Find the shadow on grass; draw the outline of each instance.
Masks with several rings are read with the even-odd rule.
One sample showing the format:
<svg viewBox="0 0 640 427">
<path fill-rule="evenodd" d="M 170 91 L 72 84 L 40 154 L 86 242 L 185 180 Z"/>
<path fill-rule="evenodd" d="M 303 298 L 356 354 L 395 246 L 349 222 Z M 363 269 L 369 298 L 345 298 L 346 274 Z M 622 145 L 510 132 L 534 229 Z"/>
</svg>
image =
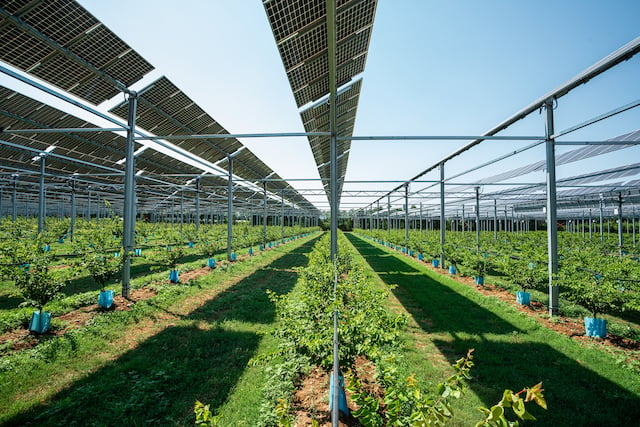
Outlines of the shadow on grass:
<svg viewBox="0 0 640 427">
<path fill-rule="evenodd" d="M 316 238 L 291 251 L 264 267 L 247 276 L 200 307 L 182 318 L 180 325 L 171 325 L 86 377 L 72 384 L 51 399 L 7 421 L 6 425 L 106 425 L 194 425 L 193 406 L 196 399 L 210 403 L 213 410 L 223 404 L 243 373 L 250 358 L 254 356 L 262 337 L 259 325 L 275 321 L 275 311 L 265 292 L 268 287 L 279 294 L 289 292 L 295 285 L 298 275 L 292 267 L 307 265 L 307 254 L 315 242 Z M 255 324 L 243 326 L 242 331 L 223 328 L 219 321 L 234 320 Z M 188 321 L 203 322 L 211 327 L 200 327 Z"/>
<path fill-rule="evenodd" d="M 437 348 L 451 362 L 464 355 L 469 348 L 475 348 L 475 365 L 472 371 L 473 379 L 469 385 L 487 407 L 498 402 L 505 387 L 519 391 L 521 387 L 531 386 L 542 380 L 549 408 L 548 412 L 536 407 L 532 412 L 538 419 L 536 426 L 578 425 L 583 426 L 637 426 L 640 418 L 640 399 L 638 395 L 583 366 L 581 362 L 568 357 L 557 348 L 552 347 L 552 343 L 563 343 L 550 331 L 548 336 L 541 332 L 533 336 L 456 292 L 447 285 L 429 277 L 425 271 L 421 273 L 406 260 L 395 257 L 366 241 L 352 235 L 346 235 L 385 283 L 399 285 L 393 291 L 398 300 L 415 319 L 425 332 L 447 333 L 450 338 L 432 340 Z M 594 355 L 590 365 L 604 359 Z M 630 375 L 638 375 L 630 371 L 625 371 Z"/>
</svg>

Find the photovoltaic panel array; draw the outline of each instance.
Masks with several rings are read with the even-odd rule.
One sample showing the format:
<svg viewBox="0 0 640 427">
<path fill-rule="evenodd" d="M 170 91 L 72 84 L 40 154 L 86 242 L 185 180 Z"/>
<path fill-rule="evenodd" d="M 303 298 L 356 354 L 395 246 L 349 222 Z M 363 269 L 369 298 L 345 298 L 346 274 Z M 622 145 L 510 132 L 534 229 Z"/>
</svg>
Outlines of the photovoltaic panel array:
<svg viewBox="0 0 640 427">
<path fill-rule="evenodd" d="M 263 3 L 298 108 L 316 101 L 329 94 L 329 71 L 327 17 L 327 0 L 264 0 Z M 336 0 L 336 50 L 336 87 L 344 86 L 356 76 L 364 71 L 374 18 L 378 0 Z M 360 80 L 349 88 L 350 95 L 338 101 L 338 136 L 352 136 L 355 115 L 361 83 Z M 329 138 L 311 137 L 309 140 L 325 189 L 329 191 L 328 180 L 330 175 L 329 154 Z M 305 128 L 308 132 L 317 131 L 329 131 L 329 117 L 327 103 L 316 106 L 312 106 L 301 113 Z M 350 141 L 342 141 L 338 148 L 338 200 L 342 191 L 342 184 L 347 168 L 350 145 Z"/>
<path fill-rule="evenodd" d="M 136 125 L 157 136 L 229 134 L 224 128 L 167 78 L 163 76 L 140 91 L 137 110 Z M 228 170 L 227 157 L 235 153 L 234 162 L 234 175 L 255 184 L 273 174 L 272 170 L 234 137 L 222 139 L 204 138 L 200 139 L 187 138 L 183 139 L 171 139 L 171 143 L 211 163 Z M 307 201 L 285 182 L 270 182 L 269 191 L 281 190 L 286 188 L 293 199 Z M 110 112 L 125 119 L 128 111 L 127 102 L 123 102 L 111 108 Z"/>
<path fill-rule="evenodd" d="M 616 144 L 608 144 L 588 145 L 578 148 L 556 155 L 556 166 L 562 165 L 594 157 L 619 150 L 632 147 L 640 142 L 640 130 L 636 130 L 607 140 L 614 141 L 628 141 L 630 145 Z M 520 167 L 478 180 L 475 184 L 471 185 L 456 187 L 454 191 L 462 191 L 473 188 L 476 185 L 486 183 L 495 183 L 505 181 L 505 180 L 544 170 L 546 163 L 543 159 Z"/>
<path fill-rule="evenodd" d="M 326 0 L 263 0 L 264 6 L 298 107 L 317 100 L 329 92 L 329 78 L 326 9 Z M 377 0 L 338 0 L 336 6 L 336 50 L 337 86 L 342 86 L 364 70 L 374 17 L 377 4 Z"/>
<path fill-rule="evenodd" d="M 337 133 L 342 136 L 352 136 L 362 80 L 358 80 L 337 95 Z M 329 181 L 330 177 L 330 140 L 328 136 L 310 136 L 309 140 L 314 157 L 328 197 L 330 197 Z M 328 104 L 324 102 L 300 112 L 306 132 L 329 132 L 329 111 Z M 338 200 L 342 191 L 342 185 L 346 172 L 350 147 L 350 141 L 341 139 L 338 143 Z"/>
<path fill-rule="evenodd" d="M 0 134 L 0 156 L 3 160 L 2 167 L 6 173 L 16 170 L 31 171 L 39 174 L 38 163 L 32 161 L 33 157 L 52 148 L 55 155 L 47 156 L 47 173 L 68 177 L 73 174 L 92 175 L 92 180 L 106 184 L 121 184 L 123 180 L 119 173 L 124 173 L 125 137 L 111 131 L 66 132 L 15 134 L 11 130 L 31 129 L 97 128 L 93 124 L 4 87 L 0 86 L 0 126 L 3 130 Z M 153 174 L 164 175 L 197 173 L 201 170 L 183 163 L 177 163 L 172 157 L 159 153 L 155 155 L 147 154 L 147 149 L 137 159 L 137 168 Z M 143 184 L 145 177 L 141 175 L 139 179 Z M 107 172 L 112 173 L 100 175 Z"/>
<path fill-rule="evenodd" d="M 39 78 L 96 105 L 115 96 L 119 91 L 115 82 L 119 82 L 124 87 L 128 87 L 139 80 L 154 67 L 74 0 L 10 0 L 2 2 L 0 9 L 0 60 Z"/>
</svg>

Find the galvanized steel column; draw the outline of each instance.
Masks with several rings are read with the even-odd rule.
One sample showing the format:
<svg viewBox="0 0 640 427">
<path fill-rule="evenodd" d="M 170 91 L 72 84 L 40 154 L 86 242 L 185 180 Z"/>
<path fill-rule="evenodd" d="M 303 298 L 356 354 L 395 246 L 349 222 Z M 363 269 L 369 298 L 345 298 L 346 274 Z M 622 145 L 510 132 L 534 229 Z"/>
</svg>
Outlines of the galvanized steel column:
<svg viewBox="0 0 640 427">
<path fill-rule="evenodd" d="M 125 163 L 124 199 L 123 218 L 123 255 L 122 282 L 122 296 L 128 299 L 130 290 L 130 277 L 131 255 L 133 251 L 136 208 L 135 205 L 135 174 L 134 135 L 136 123 L 137 97 L 137 93 L 131 91 L 128 101 L 128 114 Z"/>
<path fill-rule="evenodd" d="M 72 176 L 71 183 L 71 202 L 70 235 L 70 241 L 73 242 L 74 240 L 75 229 L 76 215 L 76 178 Z"/>
<path fill-rule="evenodd" d="M 446 230 L 445 217 L 445 183 L 444 179 L 445 175 L 444 168 L 444 163 L 439 164 L 440 174 L 440 240 L 441 260 L 440 260 L 442 268 L 444 268 L 445 262 L 444 248 L 445 244 L 445 234 Z"/>
<path fill-rule="evenodd" d="M 619 192 L 618 197 L 618 235 L 619 251 L 619 255 L 622 256 L 623 250 L 623 237 L 622 228 L 623 224 L 622 223 L 623 219 L 622 210 L 622 203 L 623 201 L 621 192 Z"/>
<path fill-rule="evenodd" d="M 497 231 L 498 227 L 497 220 L 498 222 L 497 215 L 497 201 L 498 200 L 494 199 L 494 216 L 493 220 L 494 228 L 494 241 L 497 241 Z"/>
<path fill-rule="evenodd" d="M 602 194 L 600 194 L 600 205 L 599 203 L 600 213 L 599 217 L 600 223 L 600 242 L 604 241 L 604 226 L 603 222 L 604 210 L 604 200 Z"/>
<path fill-rule="evenodd" d="M 45 203 L 45 182 L 44 178 L 46 165 L 46 153 L 40 153 L 40 169 L 39 182 L 38 205 L 38 233 L 44 232 Z"/>
<path fill-rule="evenodd" d="M 200 219 L 200 177 L 196 177 L 196 218 L 195 227 L 197 233 L 199 231 Z"/>
<path fill-rule="evenodd" d="M 285 228 L 284 221 L 284 191 L 281 191 L 281 216 L 280 220 L 281 224 L 281 239 L 283 242 L 284 238 L 284 226 Z"/>
<path fill-rule="evenodd" d="M 227 221 L 227 260 L 231 262 L 232 248 L 232 242 L 233 204 L 233 157 L 229 156 L 228 159 L 228 198 Z"/>
<path fill-rule="evenodd" d="M 263 248 L 266 248 L 267 242 L 267 182 L 263 180 L 263 205 L 264 203 L 263 210 Z"/>
<path fill-rule="evenodd" d="M 391 231 L 391 210 L 390 195 L 388 195 L 387 198 L 388 198 L 387 203 L 388 201 L 387 216 L 387 226 L 388 236 L 390 236 Z"/>
<path fill-rule="evenodd" d="M 558 272 L 557 212 L 556 199 L 556 178 L 555 155 L 555 142 L 552 136 L 554 133 L 554 122 L 553 109 L 554 99 L 550 98 L 545 101 L 546 119 L 546 127 L 545 131 L 546 141 L 546 174 L 547 196 L 547 223 L 548 245 L 548 263 L 549 309 L 549 315 L 554 316 L 559 315 L 559 287 L 554 283 L 555 277 Z"/>
<path fill-rule="evenodd" d="M 477 247 L 479 250 L 480 244 L 480 221 L 479 200 L 479 185 L 474 188 L 475 192 L 475 206 L 476 228 L 476 241 Z"/>
<path fill-rule="evenodd" d="M 409 230 L 409 225 L 408 200 L 409 184 L 405 184 L 405 204 L 404 208 L 405 212 L 405 248 L 408 255 Z"/>
</svg>

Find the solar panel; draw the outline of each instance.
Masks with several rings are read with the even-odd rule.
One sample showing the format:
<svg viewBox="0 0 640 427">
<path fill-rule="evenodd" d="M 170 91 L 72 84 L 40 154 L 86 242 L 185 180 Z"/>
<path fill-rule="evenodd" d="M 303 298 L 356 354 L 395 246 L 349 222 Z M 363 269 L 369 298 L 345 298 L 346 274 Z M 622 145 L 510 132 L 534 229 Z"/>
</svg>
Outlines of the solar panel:
<svg viewBox="0 0 640 427">
<path fill-rule="evenodd" d="M 37 153 L 44 152 L 49 146 L 55 146 L 54 153 L 69 158 L 65 160 L 55 156 L 49 156 L 47 160 L 47 172 L 70 175 L 75 173 L 84 174 L 95 173 L 101 169 L 124 171 L 124 163 L 126 138 L 111 131 L 37 133 L 27 134 L 11 134 L 12 129 L 96 128 L 96 125 L 49 106 L 4 87 L 0 87 L 0 127 L 8 132 L 0 134 L 0 140 L 6 141 L 0 151 L 3 165 L 18 164 L 26 164 L 39 171 L 37 165 L 31 165 L 31 160 Z M 151 150 L 144 150 L 137 158 L 137 168 L 148 172 L 167 175 L 174 174 L 197 174 L 201 170 L 181 162 L 168 155 Z M 102 180 L 121 183 L 122 177 L 114 176 Z"/>
<path fill-rule="evenodd" d="M 113 81 L 120 82 L 127 87 L 138 81 L 154 67 L 74 0 L 36 0 L 26 1 L 6 1 L 0 8 L 0 60 L 44 80 L 93 104 L 98 104 L 111 98 L 119 93 Z"/>
<path fill-rule="evenodd" d="M 196 103 L 167 78 L 163 76 L 140 91 L 137 112 L 136 125 L 158 136 L 228 134 L 228 132 Z M 180 139 L 171 139 L 171 143 L 221 168 L 227 168 L 227 157 L 244 147 L 236 138 L 231 137 L 226 139 L 194 139 L 190 138 Z M 273 173 L 270 168 L 249 150 L 245 148 L 237 154 L 234 160 L 234 175 L 249 181 L 258 181 Z M 123 102 L 111 108 L 110 112 L 123 118 L 127 117 L 127 103 Z"/>
</svg>

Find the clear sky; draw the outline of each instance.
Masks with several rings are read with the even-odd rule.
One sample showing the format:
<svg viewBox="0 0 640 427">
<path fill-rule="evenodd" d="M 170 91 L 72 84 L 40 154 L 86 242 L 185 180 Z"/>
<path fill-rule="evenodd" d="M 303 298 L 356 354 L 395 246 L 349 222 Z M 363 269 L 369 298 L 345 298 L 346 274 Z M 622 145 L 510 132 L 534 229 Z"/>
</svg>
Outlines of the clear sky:
<svg viewBox="0 0 640 427">
<path fill-rule="evenodd" d="M 640 35 L 640 1 L 636 0 L 485 0 L 379 0 L 355 125 L 355 135 L 479 135 L 626 43 Z M 164 74 L 232 133 L 304 132 L 261 0 L 184 0 L 179 2 L 160 0 L 80 0 L 81 4 L 154 65 L 157 69 L 135 87 L 141 87 Z M 346 180 L 407 180 L 467 141 L 387 142 L 353 142 Z M 640 58 L 634 58 L 560 100 L 556 113 L 557 131 L 640 98 Z M 321 188 L 319 182 L 292 180 L 320 178 L 306 138 L 241 140 L 248 147 L 297 189 Z M 606 123 L 572 135 L 570 140 L 608 138 L 640 128 L 640 113 L 637 108 Z M 510 142 L 487 142 L 447 165 L 447 175 L 461 171 L 524 145 Z M 557 169 L 560 177 L 637 161 L 640 152 L 634 148 L 594 161 Z M 538 149 L 456 180 L 460 182 L 500 172 L 521 164 L 543 159 L 543 151 Z M 544 116 L 536 113 L 503 134 L 544 135 Z M 392 189 L 397 183 L 346 184 L 343 190 Z M 369 203 L 373 198 L 342 197 L 342 210 Z M 326 196 L 307 197 L 326 210 Z M 540 182 L 542 174 L 524 178 Z M 100 107 L 109 108 L 115 101 Z"/>
</svg>

